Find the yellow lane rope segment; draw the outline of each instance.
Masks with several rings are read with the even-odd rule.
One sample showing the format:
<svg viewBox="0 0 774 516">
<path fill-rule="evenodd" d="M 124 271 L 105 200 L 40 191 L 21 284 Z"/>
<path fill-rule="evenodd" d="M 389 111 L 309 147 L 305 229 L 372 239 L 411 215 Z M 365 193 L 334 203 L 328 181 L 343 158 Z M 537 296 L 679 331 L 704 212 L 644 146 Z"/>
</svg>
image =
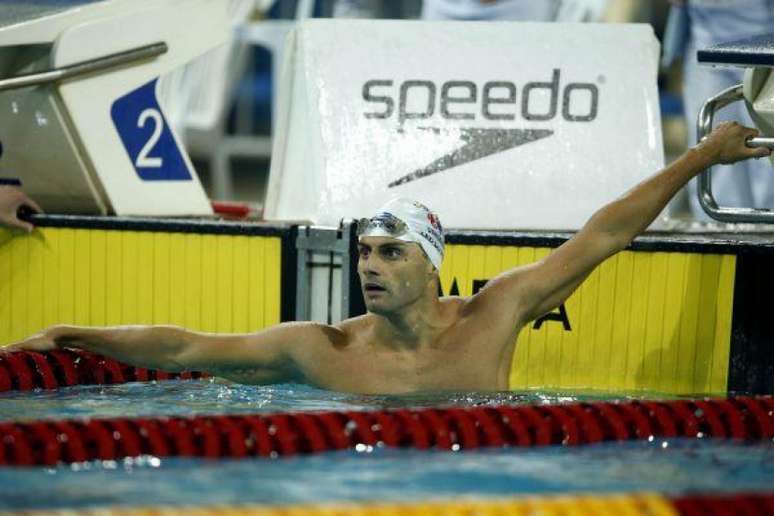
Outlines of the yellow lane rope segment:
<svg viewBox="0 0 774 516">
<path fill-rule="evenodd" d="M 563 495 L 551 497 L 526 497 L 486 500 L 462 500 L 407 503 L 324 504 L 287 506 L 233 505 L 123 508 L 113 507 L 35 511 L 0 512 L 0 515 L 13 514 L 31 516 L 205 516 L 213 515 L 230 516 L 250 515 L 263 516 L 506 516 L 633 516 L 637 515 L 658 516 L 673 516 L 678 514 L 668 499 L 658 494 L 641 493 L 637 494 L 596 495 Z"/>
</svg>

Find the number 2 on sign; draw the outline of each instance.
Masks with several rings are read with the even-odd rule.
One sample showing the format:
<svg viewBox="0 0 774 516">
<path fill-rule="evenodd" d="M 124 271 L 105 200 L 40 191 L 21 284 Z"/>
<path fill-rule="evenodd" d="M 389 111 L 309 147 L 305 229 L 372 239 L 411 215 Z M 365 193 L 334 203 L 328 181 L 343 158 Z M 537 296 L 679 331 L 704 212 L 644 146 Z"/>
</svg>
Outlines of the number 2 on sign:
<svg viewBox="0 0 774 516">
<path fill-rule="evenodd" d="M 161 114 L 157 109 L 151 108 L 147 108 L 140 113 L 137 123 L 137 128 L 144 128 L 149 118 L 153 123 L 153 131 L 150 137 L 144 145 L 137 156 L 135 163 L 136 167 L 151 168 L 160 168 L 164 165 L 161 157 L 153 157 L 149 155 L 161 136 L 164 122 Z"/>
</svg>

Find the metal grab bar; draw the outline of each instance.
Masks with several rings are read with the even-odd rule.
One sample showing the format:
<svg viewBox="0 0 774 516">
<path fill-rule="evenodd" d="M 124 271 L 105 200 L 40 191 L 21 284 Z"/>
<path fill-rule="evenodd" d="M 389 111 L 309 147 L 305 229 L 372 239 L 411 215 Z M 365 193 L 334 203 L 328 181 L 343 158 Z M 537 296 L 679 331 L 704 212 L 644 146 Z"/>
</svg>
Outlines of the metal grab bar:
<svg viewBox="0 0 774 516">
<path fill-rule="evenodd" d="M 723 222 L 741 222 L 774 223 L 774 210 L 758 208 L 741 208 L 718 206 L 712 192 L 711 181 L 711 167 L 709 167 L 698 176 L 698 195 L 700 204 L 704 210 L 710 217 Z M 706 101 L 700 110 L 697 121 L 697 138 L 699 142 L 712 131 L 713 118 L 716 111 L 732 103 L 743 99 L 743 85 L 739 84 L 726 89 Z M 748 147 L 766 147 L 774 149 L 774 138 L 766 137 L 750 138 L 747 142 Z"/>
<path fill-rule="evenodd" d="M 766 147 L 770 149 L 774 149 L 774 138 L 764 137 L 757 137 L 755 138 L 751 138 L 747 140 L 746 145 L 753 148 L 762 147 Z"/>
<path fill-rule="evenodd" d="M 40 85 L 63 80 L 120 66 L 126 64 L 157 56 L 165 53 L 169 50 L 167 44 L 163 42 L 158 42 L 140 47 L 72 64 L 64 67 L 5 78 L 0 78 L 0 91 Z"/>
</svg>

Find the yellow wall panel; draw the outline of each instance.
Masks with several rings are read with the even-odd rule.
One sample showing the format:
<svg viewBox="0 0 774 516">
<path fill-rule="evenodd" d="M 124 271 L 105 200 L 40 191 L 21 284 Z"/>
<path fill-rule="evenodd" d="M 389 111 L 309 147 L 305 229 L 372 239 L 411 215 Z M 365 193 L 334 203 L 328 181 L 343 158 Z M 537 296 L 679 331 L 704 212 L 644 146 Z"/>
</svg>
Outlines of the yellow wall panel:
<svg viewBox="0 0 774 516">
<path fill-rule="evenodd" d="M 57 251 L 58 263 L 56 272 L 58 287 L 58 315 L 61 322 L 65 324 L 73 324 L 75 321 L 75 290 L 76 286 L 74 278 L 75 274 L 74 238 L 75 230 L 68 228 L 64 228 L 59 232 L 58 247 Z M 28 332 L 16 332 L 15 338 L 19 338 Z M 20 238 L 14 238 L 14 243 L 21 242 Z M 48 232 L 44 231 L 44 236 Z"/>
<path fill-rule="evenodd" d="M 228 328 L 229 333 L 233 331 L 233 309 L 232 305 L 233 299 L 233 291 L 234 287 L 233 278 L 234 257 L 233 244 L 234 237 L 226 235 L 218 235 L 215 237 L 217 246 L 216 265 L 213 274 L 216 278 L 217 284 L 217 290 L 215 310 L 216 318 L 215 328 Z"/>
<path fill-rule="evenodd" d="M 59 268 L 59 253 L 58 253 L 60 233 L 54 232 L 49 232 L 45 238 L 41 230 L 34 233 L 35 239 L 43 244 L 40 249 L 42 255 L 42 281 L 45 286 L 45 293 L 41 300 L 43 318 L 41 327 L 47 327 L 53 324 L 56 324 L 60 317 L 59 310 L 60 297 L 58 288 Z M 3 248 L 7 248 L 10 253 L 11 247 L 4 244 L 0 243 L 0 255 Z M 0 314 L 0 320 L 6 321 Z M 0 264 L 4 259 L 0 258 Z"/>
<path fill-rule="evenodd" d="M 43 276 L 43 248 L 44 244 L 42 240 L 33 238 L 28 241 L 29 249 L 29 266 L 28 273 L 30 280 L 28 286 L 28 291 L 26 312 L 27 318 L 27 327 L 32 328 L 43 327 L 43 311 L 37 307 L 41 302 L 45 295 Z"/>
<path fill-rule="evenodd" d="M 645 350 L 645 338 L 647 322 L 646 318 L 648 301 L 648 288 L 650 277 L 651 260 L 649 255 L 642 253 L 632 253 L 633 263 L 633 270 L 631 288 L 631 292 L 639 295 L 631 295 L 631 309 L 629 313 L 629 329 L 627 341 L 623 344 L 627 347 L 626 389 L 636 389 L 639 385 L 644 384 L 640 370 Z M 625 253 L 620 253 L 618 259 Z"/>
<path fill-rule="evenodd" d="M 610 342 L 609 372 L 623 372 L 623 374 L 610 374 L 608 379 L 610 390 L 625 390 L 634 388 L 630 376 L 626 372 L 629 362 L 629 341 L 630 325 L 612 324 L 612 330 Z M 613 300 L 612 321 L 617 321 L 628 319 L 631 309 L 632 301 L 631 296 L 622 295 L 622 285 L 631 285 L 634 272 L 634 258 L 633 253 L 621 253 L 616 261 L 615 279 L 611 279 L 616 287 Z"/>
<path fill-rule="evenodd" d="M 698 289 L 700 293 L 699 305 L 706 308 L 700 308 L 696 332 L 697 339 L 701 342 L 709 342 L 714 341 L 716 328 L 717 311 L 707 308 L 718 303 L 718 292 L 717 279 L 720 275 L 721 261 L 719 257 L 713 256 L 703 261 L 701 268 L 701 277 Z M 712 391 L 711 371 L 713 360 L 713 346 L 702 346 L 697 348 L 694 364 L 694 382 L 700 392 Z"/>
<path fill-rule="evenodd" d="M 279 237 L 187 234 L 143 231 L 58 228 L 38 228 L 31 236 L 0 230 L 0 344 L 14 342 L 53 324 L 113 325 L 118 324 L 176 324 L 199 330 L 223 332 L 254 331 L 280 322 L 280 295 L 281 243 Z"/>
<path fill-rule="evenodd" d="M 0 229 L 0 321 L 3 325 L 2 330 L 10 334 L 13 330 L 10 325 L 12 320 L 11 311 L 11 262 L 10 258 L 11 254 L 11 244 L 12 236 L 10 231 Z"/>
<path fill-rule="evenodd" d="M 138 232 L 132 231 L 121 232 L 121 271 L 120 275 L 122 279 L 121 284 L 122 288 L 121 293 L 121 321 L 127 324 L 135 324 L 139 323 L 138 307 L 138 300 L 139 292 L 137 286 L 139 282 L 140 271 L 139 266 Z"/>
<path fill-rule="evenodd" d="M 242 333 L 251 331 L 248 323 L 249 301 L 249 293 L 250 289 L 248 269 L 247 267 L 249 260 L 249 239 L 245 236 L 237 236 L 233 238 L 233 266 L 232 264 L 233 278 L 232 311 L 233 321 L 232 331 Z"/>
<path fill-rule="evenodd" d="M 122 321 L 122 302 L 123 280 L 122 272 L 125 259 L 122 252 L 122 233 L 117 231 L 105 231 L 106 268 L 105 291 L 105 325 L 119 325 Z M 50 320 L 46 322 L 45 326 L 52 324 L 56 321 Z"/>
<path fill-rule="evenodd" d="M 248 280 L 251 287 L 248 293 L 248 324 L 251 331 L 264 326 L 264 316 L 265 312 L 264 305 L 264 300 L 266 293 L 261 289 L 253 286 L 265 284 L 265 278 L 268 265 L 265 267 L 250 267 L 248 270 Z M 265 244 L 264 240 L 250 239 L 248 257 L 248 263 L 265 263 Z"/>
<path fill-rule="evenodd" d="M 592 274 L 579 289 L 581 304 L 577 312 L 571 310 L 569 304 L 565 303 L 568 310 L 568 316 L 574 332 L 577 332 L 579 345 L 576 355 L 577 361 L 575 382 L 573 387 L 586 388 L 592 381 L 592 372 L 597 359 L 594 348 L 596 340 L 597 306 L 599 298 L 600 282 L 599 274 Z"/>
<path fill-rule="evenodd" d="M 153 268 L 155 263 L 154 256 L 154 234 L 147 232 L 138 232 L 136 243 L 138 251 L 136 256 L 137 264 L 137 292 L 135 312 L 137 317 L 136 324 L 153 324 L 154 297 L 155 297 L 154 285 L 155 276 Z M 128 284 L 125 288 L 132 288 Z"/>
<path fill-rule="evenodd" d="M 264 311 L 266 319 L 270 321 L 279 321 L 280 317 L 280 303 L 272 301 L 280 298 L 281 286 L 281 241 L 278 239 L 266 239 L 264 242 L 264 254 L 265 266 L 264 283 L 265 292 L 264 301 Z"/>
<path fill-rule="evenodd" d="M 186 311 L 189 300 L 185 294 L 186 290 L 186 240 L 189 234 L 174 233 L 169 235 L 169 254 L 168 258 L 169 276 L 169 290 L 170 294 L 169 311 L 169 321 L 175 321 L 175 323 L 186 327 Z"/>
<path fill-rule="evenodd" d="M 645 334 L 643 354 L 641 358 L 640 374 L 641 378 L 639 382 L 648 385 L 659 385 L 660 376 L 661 354 L 663 348 L 666 344 L 668 337 L 664 322 L 664 317 L 666 274 L 667 263 L 665 253 L 657 252 L 652 254 L 647 287 L 647 302 L 645 316 Z"/>
<path fill-rule="evenodd" d="M 668 392 L 677 392 L 681 383 L 677 380 L 678 370 L 678 363 L 681 350 L 691 347 L 690 342 L 681 340 L 684 335 L 682 331 L 683 318 L 682 313 L 682 307 L 684 303 L 685 281 L 687 274 L 687 254 L 670 253 L 667 258 L 667 267 L 665 291 L 664 316 L 664 323 L 669 332 L 664 338 L 664 346 L 661 355 L 660 382 Z"/>
<path fill-rule="evenodd" d="M 28 272 L 27 266 L 29 261 L 29 239 L 23 241 L 16 244 L 14 251 L 10 256 L 11 260 L 10 296 L 12 324 L 15 331 L 25 331 L 27 327 L 27 313 L 28 293 L 25 287 L 25 278 Z"/>
<path fill-rule="evenodd" d="M 734 255 L 722 255 L 661 252 L 625 251 L 604 262 L 564 304 L 571 330 L 557 320 L 546 320 L 535 330 L 532 323 L 525 326 L 518 338 L 510 376 L 511 388 L 595 389 L 625 391 L 646 390 L 686 394 L 725 391 L 728 371 L 735 262 Z M 444 294 L 456 282 L 460 295 L 471 295 L 474 282 L 481 283 L 510 268 L 535 262 L 552 251 L 548 248 L 450 245 L 440 276 Z"/>
<path fill-rule="evenodd" d="M 218 300 L 216 295 L 218 284 L 218 280 L 216 272 L 217 262 L 217 235 L 203 235 L 201 252 L 202 256 L 202 267 L 199 272 L 202 278 L 201 312 L 200 317 L 201 330 L 209 332 L 216 332 L 217 322 L 217 304 Z"/>
<path fill-rule="evenodd" d="M 91 277 L 92 265 L 91 260 L 90 235 L 88 231 L 76 230 L 73 233 L 73 282 L 74 286 L 73 291 L 73 308 L 74 316 L 72 320 L 72 324 L 83 325 L 90 325 L 90 303 Z"/>
<path fill-rule="evenodd" d="M 700 301 L 700 293 L 699 286 L 701 275 L 701 255 L 686 255 L 686 273 L 683 279 L 682 287 L 685 294 L 683 311 L 683 315 L 681 319 L 677 355 L 677 368 L 675 374 L 676 392 L 687 392 L 693 387 L 694 365 L 697 351 L 695 346 L 690 345 L 691 341 L 695 339 L 699 317 Z"/>
<path fill-rule="evenodd" d="M 86 234 L 89 238 L 89 245 L 88 252 L 89 256 L 90 270 L 88 270 L 89 276 L 89 325 L 95 325 L 102 326 L 106 325 L 107 313 L 106 315 L 107 275 L 110 267 L 107 260 L 106 237 L 106 232 L 102 231 L 97 231 Z M 34 277 L 31 273 L 30 280 Z M 35 325 L 39 327 L 43 325 Z"/>
<path fill-rule="evenodd" d="M 152 233 L 153 240 L 152 242 L 153 272 L 152 276 L 153 280 L 153 285 L 152 290 L 153 296 L 152 315 L 151 322 L 155 324 L 163 324 L 168 323 L 171 319 L 170 314 L 171 304 L 169 283 L 171 270 L 170 257 L 170 234 L 158 233 Z"/>
<path fill-rule="evenodd" d="M 203 255 L 202 251 L 203 241 L 203 235 L 197 234 L 185 234 L 185 254 L 180 260 L 184 265 L 184 297 L 181 303 L 185 306 L 184 325 L 189 328 L 202 329 L 202 308 L 203 288 L 202 284 L 203 278 L 202 270 L 203 266 Z"/>
<path fill-rule="evenodd" d="M 616 303 L 616 280 L 617 260 L 606 260 L 596 271 L 599 277 L 599 285 L 595 326 L 596 334 L 593 345 L 594 349 L 593 353 L 595 358 L 592 362 L 591 375 L 604 389 L 610 388 L 612 342 L 614 323 L 613 313 Z"/>
</svg>

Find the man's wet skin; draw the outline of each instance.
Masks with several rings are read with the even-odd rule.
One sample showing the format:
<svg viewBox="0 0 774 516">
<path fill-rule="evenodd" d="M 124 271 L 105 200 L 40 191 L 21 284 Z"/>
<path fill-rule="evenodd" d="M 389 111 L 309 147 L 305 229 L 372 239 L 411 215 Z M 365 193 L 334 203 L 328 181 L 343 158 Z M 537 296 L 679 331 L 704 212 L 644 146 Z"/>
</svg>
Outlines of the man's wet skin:
<svg viewBox="0 0 774 516">
<path fill-rule="evenodd" d="M 417 244 L 404 242 L 387 237 L 360 237 L 358 271 L 368 314 L 336 325 L 336 357 L 320 356 L 321 364 L 311 382 L 339 390 L 375 393 L 399 393 L 429 390 L 507 390 L 509 365 L 517 330 L 512 314 L 496 309 L 496 301 L 487 288 L 468 300 L 458 297 L 438 298 L 438 274 Z M 478 313 L 488 308 L 496 312 L 485 315 Z"/>
</svg>

